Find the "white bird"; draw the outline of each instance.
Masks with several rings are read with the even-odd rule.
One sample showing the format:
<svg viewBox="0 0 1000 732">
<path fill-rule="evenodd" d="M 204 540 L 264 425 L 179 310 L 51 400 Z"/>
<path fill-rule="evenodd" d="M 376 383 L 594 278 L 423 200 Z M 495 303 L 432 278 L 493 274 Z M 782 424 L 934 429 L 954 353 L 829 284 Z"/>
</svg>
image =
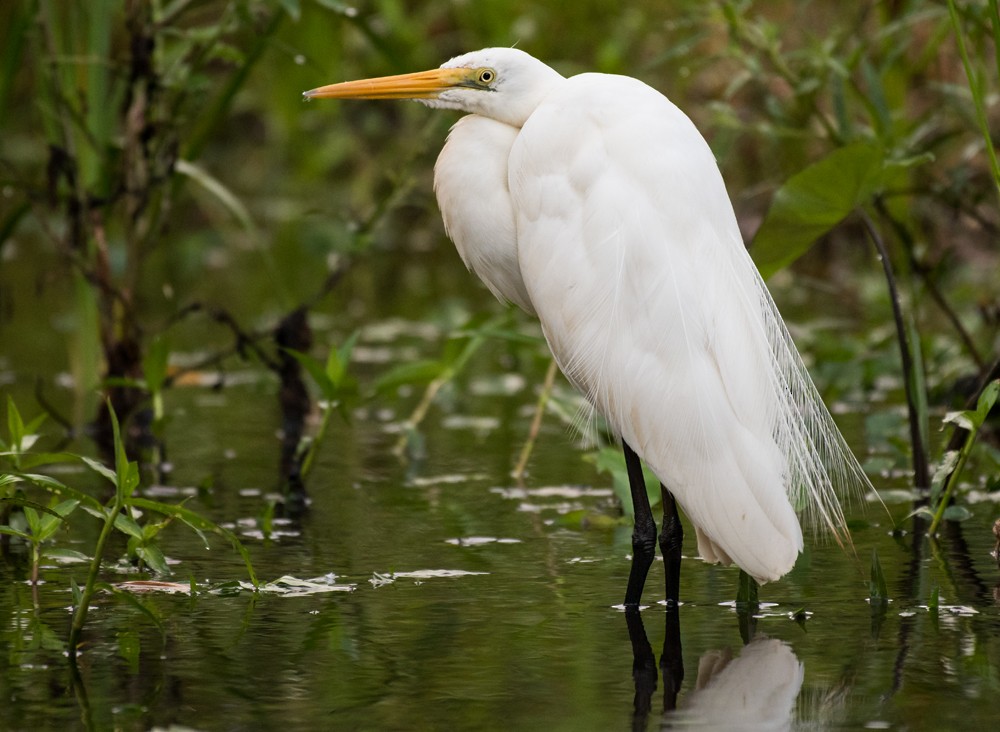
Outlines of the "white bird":
<svg viewBox="0 0 1000 732">
<path fill-rule="evenodd" d="M 678 600 L 681 529 L 674 498 L 694 525 L 700 555 L 708 562 L 734 563 L 761 583 L 778 579 L 791 569 L 804 545 L 798 514 L 831 531 L 838 542 L 850 541 L 837 494 L 871 487 L 816 391 L 773 302 L 744 245 L 727 191 L 711 149 L 688 117 L 659 92 L 637 79 L 589 72 L 567 78 L 519 49 L 491 48 L 459 56 L 430 71 L 328 85 L 304 93 L 306 98 L 414 99 L 429 106 L 468 112 L 452 129 L 435 166 L 435 190 L 447 232 L 464 261 L 496 296 L 538 316 L 546 341 L 562 371 L 621 438 L 629 470 L 636 521 L 626 606 L 637 605 L 655 551 L 656 529 L 642 479 L 640 457 L 663 483 L 664 525 L 659 544 L 666 560 L 668 605 Z"/>
</svg>

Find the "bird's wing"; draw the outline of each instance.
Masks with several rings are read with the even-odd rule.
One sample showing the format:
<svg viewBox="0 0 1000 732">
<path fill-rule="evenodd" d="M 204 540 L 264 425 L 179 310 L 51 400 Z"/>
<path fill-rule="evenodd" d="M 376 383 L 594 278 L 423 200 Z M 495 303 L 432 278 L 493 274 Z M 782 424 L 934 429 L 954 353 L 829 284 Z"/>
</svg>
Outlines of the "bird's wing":
<svg viewBox="0 0 1000 732">
<path fill-rule="evenodd" d="M 515 224 L 508 186 L 508 162 L 511 147 L 518 133 L 516 128 L 482 116 L 468 115 L 459 120 L 453 127 L 435 165 L 435 190 L 447 234 L 453 241 L 466 266 L 482 280 L 498 299 L 513 303 L 530 313 L 534 312 L 521 277 L 517 258 Z"/>
<path fill-rule="evenodd" d="M 803 545 L 795 508 L 813 509 L 836 531 L 844 523 L 828 471 L 815 457 L 817 451 L 837 465 L 854 461 L 817 394 L 742 243 L 731 204 L 711 150 L 688 118 L 664 97 L 635 79 L 595 74 L 575 76 L 546 99 L 526 122 L 511 151 L 509 177 L 517 228 L 520 271 L 551 348 L 562 369 L 672 491 L 698 530 L 700 548 L 707 559 L 731 560 L 761 581 L 773 580 L 789 571 Z"/>
</svg>

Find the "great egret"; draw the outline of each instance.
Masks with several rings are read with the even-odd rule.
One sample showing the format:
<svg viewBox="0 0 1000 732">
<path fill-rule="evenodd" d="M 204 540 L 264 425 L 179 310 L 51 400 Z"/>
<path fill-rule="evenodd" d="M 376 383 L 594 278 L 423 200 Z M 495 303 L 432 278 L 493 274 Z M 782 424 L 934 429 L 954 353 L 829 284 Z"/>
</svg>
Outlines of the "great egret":
<svg viewBox="0 0 1000 732">
<path fill-rule="evenodd" d="M 711 149 L 688 117 L 659 92 L 634 78 L 590 72 L 567 78 L 519 49 L 491 48 L 455 57 L 435 70 L 323 86 L 304 93 L 305 98 L 414 99 L 428 106 L 470 112 L 453 126 L 436 164 L 434 185 L 446 230 L 464 261 L 496 296 L 536 315 L 559 367 L 622 439 L 634 506 L 633 560 L 624 605 L 637 605 L 655 551 L 656 528 L 642 478 L 640 457 L 663 482 L 664 524 L 659 540 L 665 558 L 668 604 L 678 601 L 681 528 L 674 497 L 695 528 L 700 556 L 708 562 L 735 563 L 760 583 L 778 579 L 791 569 L 804 545 L 797 511 L 844 542 L 847 532 L 837 493 L 871 486 L 816 391 L 767 290 L 745 248 L 726 189 Z"/>
</svg>

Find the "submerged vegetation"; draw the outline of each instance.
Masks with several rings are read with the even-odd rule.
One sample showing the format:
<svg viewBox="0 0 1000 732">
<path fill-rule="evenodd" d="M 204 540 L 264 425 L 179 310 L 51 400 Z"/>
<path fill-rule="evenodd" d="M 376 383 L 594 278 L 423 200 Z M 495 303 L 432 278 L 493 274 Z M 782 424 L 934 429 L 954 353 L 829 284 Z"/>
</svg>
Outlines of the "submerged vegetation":
<svg viewBox="0 0 1000 732">
<path fill-rule="evenodd" d="M 996 407 L 1000 385 L 1000 180 L 995 134 L 1000 127 L 1000 12 L 996 1 L 754 3 L 749 0 L 632 4 L 584 2 L 572 13 L 522 2 L 405 4 L 384 0 L 356 7 L 331 0 L 106 0 L 84 3 L 20 0 L 0 6 L 0 377 L 7 428 L 0 447 L 0 545 L 4 582 L 25 578 L 31 589 L 32 642 L 75 659 L 95 593 L 111 592 L 115 609 L 136 610 L 161 634 L 173 632 L 155 606 L 110 577 L 137 571 L 152 582 L 187 573 L 192 593 L 199 582 L 169 559 L 177 524 L 221 537 L 238 551 L 213 590 L 237 587 L 243 568 L 256 588 L 252 545 L 220 508 L 242 485 L 217 486 L 222 442 L 186 434 L 210 416 L 212 395 L 237 389 L 243 408 L 225 430 L 254 429 L 265 446 L 244 449 L 253 481 L 267 485 L 255 525 L 262 545 L 278 553 L 281 522 L 299 520 L 318 502 L 337 507 L 338 493 L 380 474 L 418 482 L 445 444 L 429 444 L 436 419 L 451 420 L 465 451 L 483 450 L 493 485 L 515 475 L 518 488 L 568 479 L 531 454 L 544 430 L 571 455 L 579 480 L 610 488 L 630 507 L 623 464 L 596 423 L 596 445 L 566 446 L 580 421 L 581 401 L 555 373 L 535 324 L 496 303 L 458 267 L 432 204 L 431 169 L 449 120 L 408 104 L 305 105 L 299 92 L 324 83 L 431 67 L 464 50 L 515 43 L 567 74 L 590 70 L 636 75 L 664 92 L 696 121 L 716 151 L 753 257 L 770 285 L 824 397 L 850 424 L 852 444 L 890 508 L 905 502 L 892 535 L 912 562 L 895 583 L 884 551 L 873 554 L 869 595 L 875 619 L 895 596 L 938 610 L 972 575 L 961 523 L 992 527 L 1000 486 Z M 615 527 L 621 517 L 598 501 L 560 514 L 558 526 Z M 41 594 L 70 592 L 74 611 L 65 634 L 40 620 Z M 927 587 L 916 569 L 929 552 L 948 579 Z M 479 399 L 493 399 L 490 417 L 473 418 L 462 410 Z M 473 440 L 501 421 L 511 426 L 503 440 Z M 118 653 L 138 657 L 138 636 L 124 633 Z M 281 578 L 325 593 L 337 582 Z M 741 585 L 738 605 L 758 607 L 758 598 Z M 360 457 L 363 444 L 378 444 L 377 457 Z M 341 466 L 347 477 L 329 478 L 329 464 Z M 377 578 L 408 576 L 385 567 Z"/>
</svg>

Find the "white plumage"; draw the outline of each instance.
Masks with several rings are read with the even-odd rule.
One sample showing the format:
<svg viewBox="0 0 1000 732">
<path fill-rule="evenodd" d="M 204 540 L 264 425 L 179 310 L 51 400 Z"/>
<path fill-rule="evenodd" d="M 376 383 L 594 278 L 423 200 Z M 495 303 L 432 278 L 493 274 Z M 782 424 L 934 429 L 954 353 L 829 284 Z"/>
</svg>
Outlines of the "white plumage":
<svg viewBox="0 0 1000 732">
<path fill-rule="evenodd" d="M 446 228 L 463 259 L 495 295 L 536 315 L 560 368 L 672 492 L 696 529 L 699 551 L 706 561 L 736 564 L 763 583 L 789 572 L 804 544 L 797 511 L 843 540 L 848 536 L 836 493 L 869 485 L 824 406 L 744 245 L 725 186 L 710 148 L 687 116 L 657 91 L 632 77 L 585 73 L 568 79 L 525 53 L 512 49 L 488 49 L 453 58 L 438 70 L 328 86 L 306 93 L 311 97 L 415 98 L 428 105 L 471 112 L 453 127 L 435 168 L 435 189 Z"/>
</svg>

